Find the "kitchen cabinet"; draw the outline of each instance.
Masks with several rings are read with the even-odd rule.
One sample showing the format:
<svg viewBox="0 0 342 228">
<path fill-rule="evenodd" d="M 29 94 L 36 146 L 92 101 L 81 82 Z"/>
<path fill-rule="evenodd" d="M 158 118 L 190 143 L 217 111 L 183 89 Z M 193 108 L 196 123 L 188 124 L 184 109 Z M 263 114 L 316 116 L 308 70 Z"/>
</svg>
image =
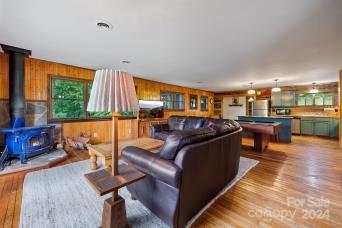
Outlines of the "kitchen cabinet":
<svg viewBox="0 0 342 228">
<path fill-rule="evenodd" d="M 321 106 L 324 105 L 324 96 L 326 95 L 322 94 L 316 94 L 315 97 L 315 105 Z"/>
<path fill-rule="evenodd" d="M 272 107 L 287 107 L 296 106 L 296 96 L 295 91 L 284 91 L 280 92 L 272 93 L 271 98 L 271 103 Z"/>
<path fill-rule="evenodd" d="M 294 91 L 285 91 L 281 93 L 281 105 L 285 107 L 289 107 L 296 106 L 296 95 Z"/>
<path fill-rule="evenodd" d="M 281 97 L 281 92 L 276 92 L 278 93 L 272 93 L 271 98 L 271 106 L 274 107 L 281 107 L 282 105 L 282 100 L 281 102 L 282 95 Z"/>
<path fill-rule="evenodd" d="M 330 137 L 335 137 L 335 138 L 339 137 L 339 119 L 337 118 L 331 118 L 330 121 Z"/>
<path fill-rule="evenodd" d="M 334 95 L 329 93 L 328 94 L 324 94 L 324 105 L 326 105 L 330 106 L 334 105 Z"/>
<path fill-rule="evenodd" d="M 314 135 L 314 122 L 313 120 L 303 119 L 301 121 L 301 134 L 310 135 Z"/>
<path fill-rule="evenodd" d="M 326 121 L 316 121 L 314 125 L 314 134 L 318 136 L 330 136 L 330 121 L 328 120 Z"/>
<path fill-rule="evenodd" d="M 337 118 L 321 117 L 302 117 L 301 120 L 301 134 L 308 135 L 313 135 L 331 137 L 338 137 L 339 120 Z"/>
<path fill-rule="evenodd" d="M 296 91 L 280 91 L 282 92 L 272 93 L 271 95 L 272 107 L 283 107 L 304 106 L 333 106 L 334 104 L 334 94 L 330 93 L 319 93 L 315 94 L 307 93 L 303 93 L 297 94 Z"/>
</svg>

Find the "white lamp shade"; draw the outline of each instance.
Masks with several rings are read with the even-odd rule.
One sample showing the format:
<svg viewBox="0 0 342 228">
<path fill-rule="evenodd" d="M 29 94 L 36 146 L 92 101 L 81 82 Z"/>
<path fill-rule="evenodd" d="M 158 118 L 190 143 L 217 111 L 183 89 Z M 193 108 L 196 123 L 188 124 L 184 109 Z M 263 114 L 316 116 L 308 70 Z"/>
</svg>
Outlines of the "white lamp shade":
<svg viewBox="0 0 342 228">
<path fill-rule="evenodd" d="M 274 87 L 273 89 L 272 87 L 272 92 L 280 92 L 281 90 L 281 88 L 279 87 Z"/>
<path fill-rule="evenodd" d="M 249 96 L 250 95 L 254 95 L 255 94 L 255 90 L 251 89 L 249 90 L 248 91 Z"/>
<path fill-rule="evenodd" d="M 139 107 L 134 84 L 133 77 L 127 73 L 115 70 L 107 69 L 102 70 L 97 70 L 95 76 L 89 100 L 87 108 L 87 111 L 94 112 L 134 112 L 139 111 Z"/>
</svg>

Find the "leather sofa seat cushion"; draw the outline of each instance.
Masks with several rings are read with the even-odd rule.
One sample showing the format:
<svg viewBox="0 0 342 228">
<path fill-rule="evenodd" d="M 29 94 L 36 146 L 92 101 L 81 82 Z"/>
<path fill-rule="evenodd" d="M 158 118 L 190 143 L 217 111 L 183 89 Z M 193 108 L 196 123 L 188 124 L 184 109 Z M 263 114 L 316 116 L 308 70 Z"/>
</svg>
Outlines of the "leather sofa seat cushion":
<svg viewBox="0 0 342 228">
<path fill-rule="evenodd" d="M 187 117 L 183 116 L 173 116 L 169 117 L 168 121 L 169 129 L 172 130 L 183 130 L 184 128 L 185 122 Z"/>
<path fill-rule="evenodd" d="M 172 131 L 164 131 L 160 132 L 156 132 L 154 135 L 154 138 L 157 139 L 161 140 L 166 141 L 167 138 L 171 132 Z"/>
<path fill-rule="evenodd" d="M 173 132 L 168 136 L 160 153 L 160 157 L 164 159 L 170 160 L 174 160 L 179 150 L 181 150 L 184 146 L 195 143 L 207 140 L 210 138 L 212 138 L 216 135 L 216 131 L 209 127 L 205 127 L 203 128 L 191 129 L 180 131 L 175 131 Z"/>
<path fill-rule="evenodd" d="M 203 124 L 205 119 L 201 117 L 187 117 L 185 121 L 184 129 L 196 129 L 202 127 Z"/>
</svg>

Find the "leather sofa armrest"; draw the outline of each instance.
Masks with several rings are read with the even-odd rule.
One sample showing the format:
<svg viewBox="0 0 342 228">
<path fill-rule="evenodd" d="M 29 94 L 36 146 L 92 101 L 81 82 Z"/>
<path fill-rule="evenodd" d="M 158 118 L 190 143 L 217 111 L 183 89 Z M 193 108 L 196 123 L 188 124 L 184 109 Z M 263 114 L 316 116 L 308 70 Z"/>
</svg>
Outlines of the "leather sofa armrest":
<svg viewBox="0 0 342 228">
<path fill-rule="evenodd" d="M 123 159 L 128 163 L 132 165 L 139 170 L 154 177 L 155 178 L 172 186 L 177 188 L 180 186 L 181 174 L 181 169 L 171 161 L 159 158 L 158 154 L 155 154 L 149 151 L 133 146 L 130 146 L 123 149 L 121 154 Z"/>
<path fill-rule="evenodd" d="M 165 131 L 169 131 L 169 126 L 166 122 L 166 124 L 154 124 L 150 125 L 150 130 L 152 139 L 153 138 L 155 138 L 155 133 L 158 132 Z"/>
</svg>

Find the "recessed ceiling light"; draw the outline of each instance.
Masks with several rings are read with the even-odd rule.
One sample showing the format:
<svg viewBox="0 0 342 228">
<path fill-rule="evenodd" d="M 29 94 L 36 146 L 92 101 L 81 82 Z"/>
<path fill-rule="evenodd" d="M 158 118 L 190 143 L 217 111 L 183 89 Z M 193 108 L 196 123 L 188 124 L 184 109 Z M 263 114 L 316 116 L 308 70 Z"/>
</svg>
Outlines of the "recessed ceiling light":
<svg viewBox="0 0 342 228">
<path fill-rule="evenodd" d="M 123 60 L 122 63 L 125 64 L 130 64 L 131 62 L 127 60 Z"/>
<path fill-rule="evenodd" d="M 101 30 L 110 31 L 113 29 L 113 25 L 110 23 L 104 20 L 98 20 L 96 23 L 97 27 L 101 29 Z"/>
</svg>

